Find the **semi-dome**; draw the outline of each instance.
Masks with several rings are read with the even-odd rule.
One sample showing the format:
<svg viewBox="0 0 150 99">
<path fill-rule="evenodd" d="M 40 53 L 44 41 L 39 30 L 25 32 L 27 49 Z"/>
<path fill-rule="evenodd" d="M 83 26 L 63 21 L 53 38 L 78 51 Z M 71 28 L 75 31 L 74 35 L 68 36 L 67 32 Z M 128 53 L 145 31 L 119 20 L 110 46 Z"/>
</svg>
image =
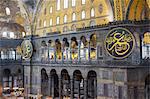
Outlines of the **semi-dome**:
<svg viewBox="0 0 150 99">
<path fill-rule="evenodd" d="M 4 22 L 0 22 L 0 29 L 1 29 L 0 33 L 0 37 L 3 38 L 15 38 L 13 39 L 21 38 L 25 36 L 25 32 L 24 27 L 17 23 L 15 23 L 11 22 L 13 23 L 9 22 L 10 23 Z"/>
</svg>

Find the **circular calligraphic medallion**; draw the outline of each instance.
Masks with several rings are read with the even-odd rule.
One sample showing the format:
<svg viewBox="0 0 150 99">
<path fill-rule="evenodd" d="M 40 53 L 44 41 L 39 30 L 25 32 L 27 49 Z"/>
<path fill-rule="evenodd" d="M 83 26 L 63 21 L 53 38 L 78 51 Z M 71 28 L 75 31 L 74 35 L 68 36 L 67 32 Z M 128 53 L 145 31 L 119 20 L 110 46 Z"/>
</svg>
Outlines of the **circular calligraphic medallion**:
<svg viewBox="0 0 150 99">
<path fill-rule="evenodd" d="M 114 28 L 116 29 L 112 29 L 108 34 L 106 37 L 105 42 L 105 47 L 110 56 L 114 57 L 112 58 L 121 59 L 126 58 L 132 51 L 134 47 L 135 43 L 135 40 L 133 34 L 128 30 L 124 28 Z"/>
<path fill-rule="evenodd" d="M 31 42 L 29 41 L 31 40 L 26 40 L 22 42 L 21 47 L 22 57 L 26 59 L 31 58 L 33 51 L 33 47 Z"/>
</svg>

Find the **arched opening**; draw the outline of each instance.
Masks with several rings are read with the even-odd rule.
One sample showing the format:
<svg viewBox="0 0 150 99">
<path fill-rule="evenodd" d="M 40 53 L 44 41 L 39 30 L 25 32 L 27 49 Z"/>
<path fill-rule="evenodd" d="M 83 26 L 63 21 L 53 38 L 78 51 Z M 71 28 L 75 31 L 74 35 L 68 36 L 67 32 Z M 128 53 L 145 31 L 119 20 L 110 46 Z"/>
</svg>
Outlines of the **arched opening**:
<svg viewBox="0 0 150 99">
<path fill-rule="evenodd" d="M 68 61 L 66 60 L 70 59 L 70 54 L 69 47 L 69 43 L 67 38 L 64 38 L 63 41 L 63 57 L 64 61 Z"/>
<path fill-rule="evenodd" d="M 46 41 L 43 40 L 41 43 L 41 57 L 42 59 L 40 60 L 45 61 L 48 57 L 48 51 Z"/>
<path fill-rule="evenodd" d="M 48 77 L 47 73 L 45 69 L 42 69 L 41 72 L 41 93 L 43 97 L 49 96 L 48 95 Z"/>
<path fill-rule="evenodd" d="M 92 34 L 90 37 L 90 59 L 96 59 L 96 48 L 97 44 L 96 41 L 97 43 L 96 38 L 96 34 Z"/>
<path fill-rule="evenodd" d="M 61 45 L 61 41 L 60 43 L 59 39 L 56 39 L 55 43 L 56 49 L 56 59 L 60 60 L 62 57 Z"/>
<path fill-rule="evenodd" d="M 50 61 L 54 60 L 55 54 L 55 50 L 54 46 L 55 48 L 55 43 L 51 40 L 49 40 L 48 43 L 48 56 L 50 60 Z"/>
<path fill-rule="evenodd" d="M 64 99 L 65 97 L 65 99 L 70 97 L 71 89 L 70 81 L 70 77 L 67 71 L 67 69 L 66 71 L 65 69 L 61 71 L 61 80 L 62 82 L 61 83 L 62 87 L 61 85 L 62 91 L 62 98 Z"/>
<path fill-rule="evenodd" d="M 12 77 L 10 69 L 4 69 L 3 74 L 3 94 L 6 95 L 10 95 L 12 91 L 12 85 L 13 87 L 12 82 Z"/>
<path fill-rule="evenodd" d="M 50 73 L 50 78 L 51 76 L 50 83 L 50 96 L 53 98 L 58 98 L 59 96 L 59 85 L 58 76 L 55 69 L 52 69 Z"/>
<path fill-rule="evenodd" d="M 88 58 L 88 43 L 85 36 L 82 36 L 80 39 L 81 42 L 79 43 L 81 43 L 80 48 L 80 59 L 83 60 L 87 60 Z"/>
<path fill-rule="evenodd" d="M 95 20 L 91 20 L 89 25 L 92 26 L 96 25 L 96 24 Z"/>
<path fill-rule="evenodd" d="M 84 96 L 84 80 L 80 71 L 79 70 L 75 70 L 77 71 L 74 71 L 73 76 L 73 98 L 76 99 L 82 99 Z"/>
<path fill-rule="evenodd" d="M 78 58 L 78 43 L 76 39 L 76 37 L 72 37 L 71 40 L 71 49 L 72 57 L 72 61 L 76 61 Z"/>
<path fill-rule="evenodd" d="M 89 71 L 87 77 L 87 83 L 88 81 L 87 87 L 88 85 L 87 90 L 87 94 L 89 99 L 95 99 L 97 95 L 97 75 L 95 71 Z"/>
<path fill-rule="evenodd" d="M 73 31 L 76 31 L 76 24 L 73 24 L 71 27 L 72 32 Z"/>
<path fill-rule="evenodd" d="M 144 33 L 142 40 L 143 41 L 142 44 L 142 58 L 145 59 L 150 59 L 150 32 L 145 32 L 147 33 Z"/>
<path fill-rule="evenodd" d="M 23 74 L 21 70 L 22 69 L 18 69 L 16 74 L 14 75 L 13 76 L 13 91 L 15 96 L 22 96 L 24 91 L 23 84 Z"/>
<path fill-rule="evenodd" d="M 145 99 L 150 99 L 150 74 L 146 77 L 145 82 Z"/>
</svg>

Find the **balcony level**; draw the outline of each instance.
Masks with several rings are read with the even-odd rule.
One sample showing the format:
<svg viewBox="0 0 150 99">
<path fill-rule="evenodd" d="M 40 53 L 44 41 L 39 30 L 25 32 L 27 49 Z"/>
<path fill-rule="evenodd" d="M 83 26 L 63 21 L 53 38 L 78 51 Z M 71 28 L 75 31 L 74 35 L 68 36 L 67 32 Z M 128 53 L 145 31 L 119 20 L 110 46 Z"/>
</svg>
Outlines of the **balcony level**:
<svg viewBox="0 0 150 99">
<path fill-rule="evenodd" d="M 148 54 L 143 54 L 143 46 L 144 33 L 147 33 L 149 30 L 149 26 L 148 21 L 126 21 L 124 22 L 116 22 L 98 26 L 87 27 L 74 31 L 67 33 L 59 33 L 51 35 L 48 35 L 44 37 L 36 37 L 36 36 L 32 38 L 32 43 L 34 47 L 34 50 L 32 58 L 32 63 L 35 64 L 39 64 L 49 66 L 90 66 L 115 67 L 119 66 L 126 67 L 131 66 L 129 67 L 136 66 L 144 66 L 148 65 L 149 59 L 142 56 Z M 106 38 L 109 34 L 111 30 L 115 29 L 118 28 L 123 28 L 129 31 L 130 31 L 131 35 L 133 35 L 133 40 L 135 40 L 135 44 L 130 47 L 133 47 L 133 49 L 129 55 L 123 58 L 115 58 L 110 55 L 107 50 L 105 45 L 106 43 Z M 148 49 L 146 53 L 150 52 Z M 25 63 L 27 62 L 26 60 Z"/>
</svg>

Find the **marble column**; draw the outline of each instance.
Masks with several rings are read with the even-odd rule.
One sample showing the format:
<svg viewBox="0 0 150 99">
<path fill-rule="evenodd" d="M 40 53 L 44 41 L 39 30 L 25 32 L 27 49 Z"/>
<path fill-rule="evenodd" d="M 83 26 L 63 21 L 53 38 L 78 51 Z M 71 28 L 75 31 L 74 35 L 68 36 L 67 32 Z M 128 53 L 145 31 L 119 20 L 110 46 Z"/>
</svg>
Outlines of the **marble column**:
<svg viewBox="0 0 150 99">
<path fill-rule="evenodd" d="M 90 58 L 91 49 L 90 44 L 90 40 L 88 40 L 88 61 L 92 60 Z"/>
<path fill-rule="evenodd" d="M 78 41 L 78 62 L 80 62 L 81 61 L 80 56 L 80 51 L 81 45 L 81 41 Z"/>
<path fill-rule="evenodd" d="M 61 88 L 62 80 L 60 75 L 59 80 L 59 99 L 62 99 L 62 86 Z"/>
<path fill-rule="evenodd" d="M 52 89 L 51 87 L 52 91 L 52 99 L 54 99 L 54 75 L 52 78 Z"/>
<path fill-rule="evenodd" d="M 56 51 L 56 45 L 54 48 L 54 61 L 55 63 L 57 58 Z"/>
<path fill-rule="evenodd" d="M 70 79 L 71 87 L 71 94 L 70 98 L 73 99 L 73 91 L 74 93 L 73 88 L 73 84 L 74 86 L 73 82 L 73 78 Z"/>
<path fill-rule="evenodd" d="M 48 95 L 51 96 L 51 76 L 49 74 L 48 83 Z"/>
<path fill-rule="evenodd" d="M 61 45 L 61 50 L 62 58 L 62 62 L 64 62 L 64 47 L 62 42 Z"/>
<path fill-rule="evenodd" d="M 69 46 L 70 58 L 71 63 L 72 61 L 72 51 L 71 44 L 71 40 L 69 43 L 70 46 Z"/>
<path fill-rule="evenodd" d="M 84 99 L 87 99 L 87 78 L 84 78 Z"/>
<path fill-rule="evenodd" d="M 94 98 L 96 99 L 97 95 L 97 80 L 98 79 L 94 78 Z"/>
</svg>

